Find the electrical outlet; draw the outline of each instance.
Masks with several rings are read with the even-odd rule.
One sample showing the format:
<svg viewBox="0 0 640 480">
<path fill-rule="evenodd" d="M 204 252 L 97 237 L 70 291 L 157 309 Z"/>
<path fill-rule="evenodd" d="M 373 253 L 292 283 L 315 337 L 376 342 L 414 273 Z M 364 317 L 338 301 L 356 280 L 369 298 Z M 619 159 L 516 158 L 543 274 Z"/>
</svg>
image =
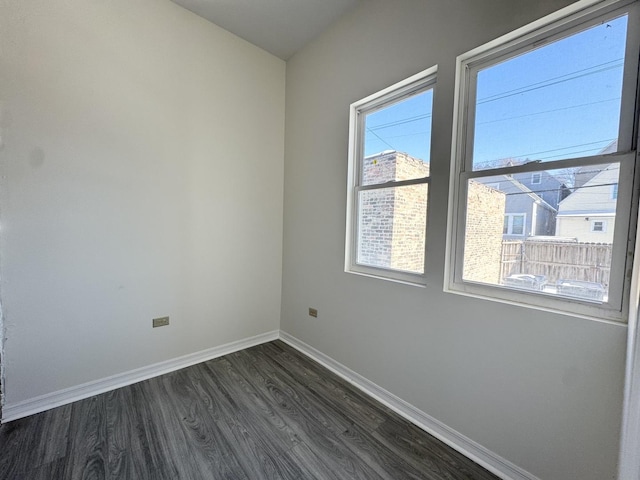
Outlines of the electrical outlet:
<svg viewBox="0 0 640 480">
<path fill-rule="evenodd" d="M 309 308 L 309 316 L 317 318 L 318 316 L 318 310 L 314 308 Z"/>
<path fill-rule="evenodd" d="M 167 317 L 163 317 L 155 318 L 152 320 L 153 328 L 165 326 L 169 325 L 169 316 L 165 316 Z"/>
</svg>

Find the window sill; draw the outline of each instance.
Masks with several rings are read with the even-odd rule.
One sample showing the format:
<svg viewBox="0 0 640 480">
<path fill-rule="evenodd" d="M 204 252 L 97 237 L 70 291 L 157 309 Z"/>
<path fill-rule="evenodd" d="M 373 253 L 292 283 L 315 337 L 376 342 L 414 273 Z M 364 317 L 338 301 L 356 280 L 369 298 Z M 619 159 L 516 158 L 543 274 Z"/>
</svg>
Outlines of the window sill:
<svg viewBox="0 0 640 480">
<path fill-rule="evenodd" d="M 563 297 L 559 298 L 543 294 L 534 294 L 524 293 L 514 288 L 493 287 L 488 285 L 475 284 L 467 282 L 444 286 L 443 292 L 471 297 L 520 307 L 580 318 L 620 326 L 627 326 L 627 307 L 619 309 L 605 303 L 592 303 Z"/>
<path fill-rule="evenodd" d="M 422 275 L 418 275 L 407 273 L 392 271 L 388 271 L 381 269 L 376 269 L 359 266 L 356 268 L 345 268 L 345 273 L 377 279 L 411 286 L 424 288 L 427 286 L 425 277 Z"/>
</svg>

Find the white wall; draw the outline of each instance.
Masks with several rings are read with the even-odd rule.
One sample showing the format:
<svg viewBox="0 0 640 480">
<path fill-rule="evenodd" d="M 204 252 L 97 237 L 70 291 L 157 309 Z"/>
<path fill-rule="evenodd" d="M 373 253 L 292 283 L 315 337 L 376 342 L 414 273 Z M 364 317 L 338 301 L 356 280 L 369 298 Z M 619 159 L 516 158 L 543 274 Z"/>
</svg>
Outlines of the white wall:
<svg viewBox="0 0 640 480">
<path fill-rule="evenodd" d="M 7 0 L 0 3 L 1 221 L 1 291 L 5 322 L 6 401 L 9 406 L 50 392 L 277 329 L 280 316 L 285 63 L 166 0 Z M 151 318 L 170 314 L 171 326 L 152 330 Z"/>
<path fill-rule="evenodd" d="M 597 215 L 595 216 L 558 216 L 556 219 L 556 236 L 574 238 L 579 242 L 608 243 L 613 243 L 613 239 L 615 228 L 615 216 Z M 593 222 L 604 222 L 604 231 L 593 231 Z"/>
<path fill-rule="evenodd" d="M 281 328 L 543 480 L 603 480 L 615 477 L 623 385 L 626 327 L 447 294 L 442 292 L 456 56 L 567 4 L 568 0 L 529 1 L 525 0 L 367 0 L 287 63 L 284 262 Z M 431 173 L 433 179 L 427 250 L 428 285 L 425 289 L 343 273 L 349 104 L 436 63 L 439 69 L 435 96 Z M 308 306 L 319 308 L 318 319 L 307 316 Z"/>
</svg>

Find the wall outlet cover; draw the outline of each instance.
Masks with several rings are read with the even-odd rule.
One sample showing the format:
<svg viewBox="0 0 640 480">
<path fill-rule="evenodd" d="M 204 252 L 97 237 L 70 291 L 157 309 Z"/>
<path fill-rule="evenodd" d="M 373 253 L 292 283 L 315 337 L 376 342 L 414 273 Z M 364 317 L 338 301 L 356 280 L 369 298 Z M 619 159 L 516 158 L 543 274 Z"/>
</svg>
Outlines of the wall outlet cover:
<svg viewBox="0 0 640 480">
<path fill-rule="evenodd" d="M 169 316 L 164 317 L 154 318 L 152 321 L 153 328 L 170 325 L 169 324 Z"/>
</svg>

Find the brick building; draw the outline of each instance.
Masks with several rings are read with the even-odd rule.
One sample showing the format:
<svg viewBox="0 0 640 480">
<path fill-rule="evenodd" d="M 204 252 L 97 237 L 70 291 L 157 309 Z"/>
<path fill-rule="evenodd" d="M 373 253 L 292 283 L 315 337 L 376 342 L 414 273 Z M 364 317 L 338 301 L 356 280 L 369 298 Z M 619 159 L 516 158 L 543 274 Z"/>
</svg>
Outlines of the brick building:
<svg viewBox="0 0 640 480">
<path fill-rule="evenodd" d="M 360 215 L 358 229 L 359 240 L 358 263 L 385 268 L 391 268 L 416 273 L 424 273 L 424 262 L 428 184 L 415 185 L 369 190 L 360 193 Z M 469 184 L 469 197 L 464 278 L 468 280 L 498 284 L 500 274 L 503 222 L 505 207 L 505 193 L 473 181 Z M 387 182 L 414 179 L 429 176 L 429 164 L 404 153 L 390 150 L 364 158 L 362 185 L 383 184 Z"/>
<path fill-rule="evenodd" d="M 463 280 L 494 284 L 500 284 L 500 279 L 502 256 L 503 222 L 506 206 L 506 194 L 472 179 L 468 185 L 465 246 L 463 273 Z"/>
<path fill-rule="evenodd" d="M 417 273 L 424 272 L 424 247 L 426 228 L 426 210 L 428 191 L 428 184 L 400 186 L 362 192 L 360 197 L 359 242 L 358 263 L 396 269 Z M 362 185 L 368 185 L 419 178 L 429 176 L 429 164 L 402 152 L 386 151 L 364 158 Z"/>
</svg>

